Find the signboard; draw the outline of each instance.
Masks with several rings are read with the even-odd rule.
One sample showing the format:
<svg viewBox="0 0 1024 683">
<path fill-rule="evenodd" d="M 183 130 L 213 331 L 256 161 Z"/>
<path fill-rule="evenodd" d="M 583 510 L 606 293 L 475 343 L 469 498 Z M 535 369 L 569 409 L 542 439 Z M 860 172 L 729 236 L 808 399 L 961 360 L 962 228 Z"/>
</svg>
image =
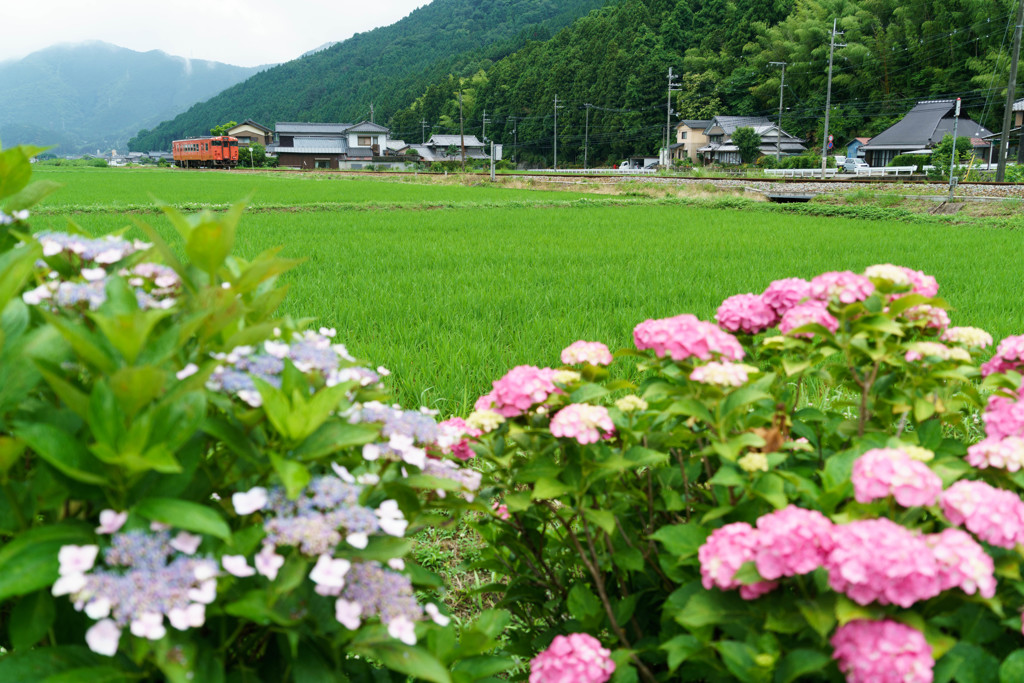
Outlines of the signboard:
<svg viewBox="0 0 1024 683">
<path fill-rule="evenodd" d="M 502 156 L 503 144 L 494 144 L 494 161 L 498 161 L 502 160 Z"/>
</svg>

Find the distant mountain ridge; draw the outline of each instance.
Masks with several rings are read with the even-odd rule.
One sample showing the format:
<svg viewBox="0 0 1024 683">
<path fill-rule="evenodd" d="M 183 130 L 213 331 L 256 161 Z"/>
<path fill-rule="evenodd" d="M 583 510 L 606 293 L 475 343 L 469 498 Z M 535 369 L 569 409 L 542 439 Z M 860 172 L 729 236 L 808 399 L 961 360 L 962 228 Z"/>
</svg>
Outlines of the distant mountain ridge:
<svg viewBox="0 0 1024 683">
<path fill-rule="evenodd" d="M 57 45 L 33 53 L 22 59 L 0 62 L 0 141 L 5 147 L 25 143 L 57 146 L 57 153 L 93 152 L 113 148 L 125 149 L 129 138 L 142 127 L 154 125 L 183 111 L 196 102 L 206 99 L 268 67 L 242 67 L 204 60 L 191 60 L 157 51 L 140 52 L 97 41 L 84 43 Z"/>
<path fill-rule="evenodd" d="M 357 121 L 368 117 L 371 102 L 379 122 L 412 103 L 421 94 L 424 86 L 450 73 L 471 74 L 522 47 L 530 41 L 545 40 L 587 12 L 605 4 L 609 0 L 435 0 L 392 25 L 356 35 L 330 47 L 259 73 L 151 130 L 142 130 L 130 142 L 130 149 L 140 151 L 166 147 L 170 140 L 199 134 L 224 121 L 251 118 L 272 127 L 275 121 Z"/>
</svg>

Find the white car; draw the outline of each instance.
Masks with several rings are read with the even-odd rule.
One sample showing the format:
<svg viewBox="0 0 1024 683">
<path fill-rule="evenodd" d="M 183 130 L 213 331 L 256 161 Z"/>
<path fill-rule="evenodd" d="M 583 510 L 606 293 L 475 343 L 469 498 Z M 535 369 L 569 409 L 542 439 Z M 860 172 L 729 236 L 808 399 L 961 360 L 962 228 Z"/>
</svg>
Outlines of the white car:
<svg viewBox="0 0 1024 683">
<path fill-rule="evenodd" d="M 866 169 L 871 167 L 862 159 L 858 158 L 848 158 L 843 165 L 843 170 L 847 173 L 857 173 L 857 169 Z"/>
</svg>

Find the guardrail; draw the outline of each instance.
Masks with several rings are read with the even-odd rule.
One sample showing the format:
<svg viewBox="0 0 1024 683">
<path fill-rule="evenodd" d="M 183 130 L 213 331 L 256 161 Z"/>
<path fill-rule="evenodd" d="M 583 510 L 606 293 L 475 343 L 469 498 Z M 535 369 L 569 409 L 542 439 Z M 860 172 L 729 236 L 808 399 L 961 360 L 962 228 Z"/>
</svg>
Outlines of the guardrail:
<svg viewBox="0 0 1024 683">
<path fill-rule="evenodd" d="M 855 168 L 854 174 L 860 176 L 874 176 L 897 175 L 904 173 L 911 175 L 916 172 L 917 166 L 912 164 L 911 166 L 902 166 Z"/>
<path fill-rule="evenodd" d="M 781 177 L 805 178 L 821 177 L 821 169 L 767 169 L 763 171 L 767 176 Z M 825 172 L 825 177 L 833 177 L 838 173 L 838 169 L 832 168 L 827 168 Z"/>
</svg>

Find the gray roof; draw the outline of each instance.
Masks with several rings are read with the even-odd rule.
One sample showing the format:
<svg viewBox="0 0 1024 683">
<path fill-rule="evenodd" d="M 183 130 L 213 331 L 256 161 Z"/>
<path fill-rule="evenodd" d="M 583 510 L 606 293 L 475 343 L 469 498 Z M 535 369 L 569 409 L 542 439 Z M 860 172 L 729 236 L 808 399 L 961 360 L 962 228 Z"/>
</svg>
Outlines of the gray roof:
<svg viewBox="0 0 1024 683">
<path fill-rule="evenodd" d="M 706 128 L 713 128 L 716 124 L 723 129 L 726 135 L 733 133 L 737 128 L 744 127 L 748 127 L 757 128 L 763 126 L 771 126 L 772 124 L 768 118 L 763 116 L 715 116 L 708 124 Z"/>
<path fill-rule="evenodd" d="M 1024 111 L 1024 97 L 1014 102 L 1012 107 L 1012 111 Z"/>
<path fill-rule="evenodd" d="M 365 121 L 359 123 L 351 126 L 346 132 L 352 133 L 365 132 L 370 132 L 385 133 L 389 132 L 389 129 L 381 125 Z"/>
<path fill-rule="evenodd" d="M 446 147 L 452 145 L 461 146 L 461 142 L 462 136 L 458 135 L 441 135 L 435 134 L 427 141 L 426 145 L 437 146 L 442 146 Z M 474 135 L 465 135 L 465 147 L 483 147 L 484 143 L 480 142 Z"/>
<path fill-rule="evenodd" d="M 343 135 L 354 124 L 344 123 L 319 123 L 297 122 L 279 122 L 275 124 L 276 133 L 280 134 L 326 134 Z"/>
<path fill-rule="evenodd" d="M 278 145 L 268 147 L 268 151 L 279 153 L 320 154 L 343 154 L 349 151 L 346 138 L 322 137 L 295 137 L 293 146 L 284 146 Z"/>
<path fill-rule="evenodd" d="M 709 120 L 682 120 L 681 123 L 687 126 L 692 129 L 705 129 L 710 125 L 711 121 Z"/>
<path fill-rule="evenodd" d="M 272 130 L 265 126 L 251 119 L 247 119 L 235 126 L 230 130 L 233 130 L 242 126 L 247 125 L 254 127 L 268 134 L 273 132 Z"/>
<path fill-rule="evenodd" d="M 946 133 L 953 133 L 955 100 L 920 101 L 897 123 L 872 138 L 862 149 L 869 150 L 889 150 L 926 148 L 938 144 Z M 967 137 L 982 137 L 989 134 L 988 130 L 962 114 L 957 125 L 957 135 Z"/>
</svg>

